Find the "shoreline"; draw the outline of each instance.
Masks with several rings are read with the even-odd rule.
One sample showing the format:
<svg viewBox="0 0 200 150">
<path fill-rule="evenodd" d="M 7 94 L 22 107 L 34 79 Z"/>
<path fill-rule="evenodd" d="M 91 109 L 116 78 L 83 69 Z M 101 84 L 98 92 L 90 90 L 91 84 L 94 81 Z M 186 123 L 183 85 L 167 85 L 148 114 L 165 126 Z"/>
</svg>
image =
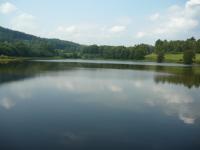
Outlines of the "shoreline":
<svg viewBox="0 0 200 150">
<path fill-rule="evenodd" d="M 89 60 L 97 61 L 102 60 L 118 61 L 122 61 L 127 62 L 125 61 L 140 62 L 145 62 L 156 63 L 156 54 L 145 55 L 145 59 L 141 60 L 123 59 L 113 59 L 95 58 L 90 59 L 78 58 L 64 58 L 59 56 L 51 57 L 18 57 L 4 56 L 0 56 L 0 64 L 4 64 L 17 62 L 21 62 L 31 60 L 59 60 L 63 59 L 70 60 L 70 59 Z M 164 59 L 163 63 L 171 63 L 180 64 L 184 64 L 182 59 L 182 55 L 184 54 L 166 54 L 165 57 L 165 61 Z M 200 63 L 200 54 L 198 54 L 197 53 L 196 58 L 193 64 L 194 65 L 199 65 Z"/>
</svg>

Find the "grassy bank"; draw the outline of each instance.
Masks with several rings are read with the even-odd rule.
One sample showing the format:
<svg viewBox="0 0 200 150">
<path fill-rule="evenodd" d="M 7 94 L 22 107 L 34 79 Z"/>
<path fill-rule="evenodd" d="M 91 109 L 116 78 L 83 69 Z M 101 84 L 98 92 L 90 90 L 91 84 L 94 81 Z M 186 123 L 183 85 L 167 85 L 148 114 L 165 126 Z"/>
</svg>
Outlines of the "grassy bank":
<svg viewBox="0 0 200 150">
<path fill-rule="evenodd" d="M 168 62 L 179 63 L 183 63 L 183 54 L 166 54 L 165 56 L 165 60 L 163 61 Z M 157 58 L 156 54 L 149 54 L 151 55 L 147 55 L 145 58 L 146 61 L 156 61 L 157 59 Z M 196 54 L 196 56 L 195 63 L 196 63 L 200 64 L 200 54 Z"/>
<path fill-rule="evenodd" d="M 62 57 L 61 56 L 49 57 L 28 57 L 30 58 L 26 57 L 16 57 L 4 56 L 0 56 L 0 64 L 4 64 L 14 62 L 21 62 L 26 60 L 43 59 L 67 59 Z M 183 54 L 165 54 L 165 58 L 164 62 L 175 63 L 183 63 Z M 157 62 L 157 58 L 156 54 L 149 54 L 151 55 L 146 55 L 145 57 L 145 61 Z M 196 56 L 195 63 L 200 64 L 200 54 L 196 54 Z M 99 59 L 94 58 L 94 60 L 102 60 L 101 58 Z"/>
<path fill-rule="evenodd" d="M 18 62 L 23 61 L 28 59 L 29 58 L 21 57 L 14 57 L 4 56 L 0 56 L 0 64 L 6 64 L 12 62 Z"/>
</svg>

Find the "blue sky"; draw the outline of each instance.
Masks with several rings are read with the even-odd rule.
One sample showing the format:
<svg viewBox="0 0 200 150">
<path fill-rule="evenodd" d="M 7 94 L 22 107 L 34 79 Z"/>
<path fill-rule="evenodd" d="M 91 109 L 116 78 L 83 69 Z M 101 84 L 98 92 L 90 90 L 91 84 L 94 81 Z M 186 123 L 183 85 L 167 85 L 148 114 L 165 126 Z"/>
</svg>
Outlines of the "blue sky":
<svg viewBox="0 0 200 150">
<path fill-rule="evenodd" d="M 13 29 L 44 37 L 53 38 L 58 38 L 86 44 L 111 45 L 132 45 L 142 43 L 146 43 L 153 44 L 157 38 L 172 40 L 179 39 L 185 39 L 194 36 L 199 39 L 200 35 L 200 27 L 199 23 L 200 19 L 200 0 L 58 0 L 54 1 L 46 0 L 0 0 L 0 25 L 6 27 Z"/>
</svg>

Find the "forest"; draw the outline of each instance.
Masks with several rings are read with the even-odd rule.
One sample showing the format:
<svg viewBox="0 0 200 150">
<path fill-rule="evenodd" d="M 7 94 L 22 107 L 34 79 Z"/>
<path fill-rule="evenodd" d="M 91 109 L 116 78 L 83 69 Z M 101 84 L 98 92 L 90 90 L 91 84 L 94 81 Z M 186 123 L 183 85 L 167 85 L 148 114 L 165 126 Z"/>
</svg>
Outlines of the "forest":
<svg viewBox="0 0 200 150">
<path fill-rule="evenodd" d="M 178 40 L 174 41 L 160 40 L 160 39 L 155 42 L 155 45 L 141 44 L 136 45 L 128 47 L 124 46 L 109 46 L 105 45 L 101 46 L 95 45 L 82 45 L 75 43 L 67 41 L 56 39 L 50 39 L 42 38 L 20 32 L 7 29 L 0 27 L 0 56 L 9 56 L 32 57 L 52 57 L 56 56 L 64 58 L 71 58 L 94 59 L 110 59 L 133 60 L 144 60 L 146 55 L 154 53 L 157 55 L 157 62 L 163 62 L 165 58 L 165 54 L 176 54 L 183 53 L 183 62 L 186 64 L 192 64 L 195 58 L 195 54 L 200 53 L 200 39 L 197 40 L 193 37 L 186 40 Z"/>
</svg>

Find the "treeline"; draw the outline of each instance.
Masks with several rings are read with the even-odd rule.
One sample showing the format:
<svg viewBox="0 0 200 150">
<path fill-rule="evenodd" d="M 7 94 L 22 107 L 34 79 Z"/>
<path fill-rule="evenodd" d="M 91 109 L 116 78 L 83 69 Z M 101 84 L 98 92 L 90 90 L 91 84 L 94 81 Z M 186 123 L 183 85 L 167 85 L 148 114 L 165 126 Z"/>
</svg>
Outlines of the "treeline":
<svg viewBox="0 0 200 150">
<path fill-rule="evenodd" d="M 100 46 L 94 45 L 81 47 L 80 51 L 75 52 L 71 53 L 65 53 L 62 57 L 69 58 L 81 58 L 92 59 L 96 58 L 111 59 L 124 59 L 141 60 L 145 59 L 145 56 L 149 54 L 153 53 L 157 54 L 157 62 L 163 62 L 165 58 L 165 54 L 177 54 L 182 53 L 184 54 L 182 59 L 185 64 L 192 64 L 195 58 L 195 54 L 200 52 L 200 40 L 196 40 L 196 39 L 192 37 L 192 38 L 185 40 L 170 41 L 164 40 L 157 40 L 154 47 L 150 45 L 144 44 L 140 44 L 132 47 L 116 46 Z"/>
<path fill-rule="evenodd" d="M 159 40 L 156 41 L 154 51 L 157 55 L 157 61 L 159 62 L 163 62 L 164 60 L 164 55 L 167 53 L 175 53 L 173 54 L 179 53 L 183 53 L 183 62 L 186 64 L 192 64 L 195 58 L 196 53 L 200 53 L 200 39 L 198 40 L 197 40 L 193 37 L 184 41 L 183 40 L 171 41 L 163 40 L 165 41 Z"/>
<path fill-rule="evenodd" d="M 96 58 L 113 59 L 130 59 L 141 60 L 145 58 L 145 56 L 153 52 L 153 46 L 144 44 L 140 44 L 132 47 L 118 46 L 99 46 L 95 45 L 87 46 L 83 47 L 81 51 L 80 52 L 81 57 L 84 58 Z"/>
<path fill-rule="evenodd" d="M 188 49 L 195 51 L 196 53 L 200 53 L 200 39 L 198 40 L 197 40 L 193 37 L 189 39 L 188 39 L 184 41 L 185 40 L 180 41 L 182 40 L 171 41 L 163 40 L 163 41 L 159 39 L 159 40 L 156 41 L 155 46 L 155 52 L 157 53 L 161 52 L 170 53 L 181 53 L 185 51 L 186 50 L 190 50 Z"/>
<path fill-rule="evenodd" d="M 12 56 L 16 56 L 33 57 L 42 57 L 53 56 L 58 55 L 58 52 L 51 47 L 48 43 L 44 42 L 37 43 L 35 42 L 26 44 L 25 42 L 17 41 L 15 42 L 0 42 L 0 55 Z"/>
<path fill-rule="evenodd" d="M 198 40 L 192 38 L 185 40 L 170 41 L 164 40 L 158 40 L 155 42 L 155 46 L 145 44 L 141 44 L 130 47 L 120 46 L 98 46 L 96 45 L 86 46 L 71 42 L 56 39 L 52 39 L 42 38 L 20 32 L 0 27 L 0 55 L 15 56 L 41 57 L 60 56 L 66 58 L 78 58 L 89 59 L 93 58 L 106 59 L 119 59 L 140 60 L 145 59 L 145 56 L 152 53 L 157 53 L 157 62 L 163 62 L 165 58 L 165 53 L 183 53 L 183 60 L 185 64 L 190 64 L 194 61 L 196 53 L 200 53 L 200 39 Z"/>
<path fill-rule="evenodd" d="M 24 33 L 0 27 L 0 55 L 17 56 L 30 56 L 28 57 L 34 56 L 38 56 L 42 57 L 59 55 L 60 51 L 69 52 L 76 51 L 80 49 L 81 45 L 72 42 L 56 39 L 52 39 L 42 38 Z"/>
</svg>

